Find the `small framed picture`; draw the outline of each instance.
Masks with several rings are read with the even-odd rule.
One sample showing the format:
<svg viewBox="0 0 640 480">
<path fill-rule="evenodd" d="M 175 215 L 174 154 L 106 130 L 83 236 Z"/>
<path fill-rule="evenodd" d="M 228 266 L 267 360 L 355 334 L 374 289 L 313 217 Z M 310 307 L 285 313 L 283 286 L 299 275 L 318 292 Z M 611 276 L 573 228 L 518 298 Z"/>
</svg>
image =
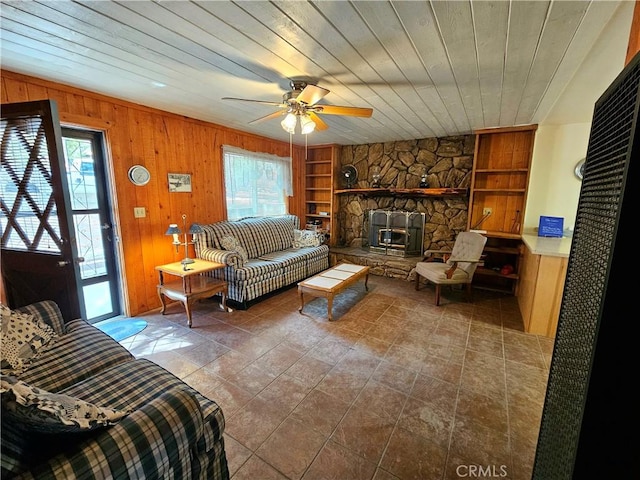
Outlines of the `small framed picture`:
<svg viewBox="0 0 640 480">
<path fill-rule="evenodd" d="M 169 192 L 192 192 L 191 181 L 191 174 L 173 173 L 168 173 L 168 178 Z"/>
</svg>

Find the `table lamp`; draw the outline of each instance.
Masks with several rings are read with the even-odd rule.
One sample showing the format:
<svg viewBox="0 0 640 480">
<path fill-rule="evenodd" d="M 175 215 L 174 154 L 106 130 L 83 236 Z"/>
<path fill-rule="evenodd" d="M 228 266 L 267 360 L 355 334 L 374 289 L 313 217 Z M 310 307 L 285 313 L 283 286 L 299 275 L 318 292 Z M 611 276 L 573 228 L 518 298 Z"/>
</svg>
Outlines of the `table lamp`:
<svg viewBox="0 0 640 480">
<path fill-rule="evenodd" d="M 173 239 L 172 243 L 176 247 L 176 254 L 179 250 L 180 246 L 184 246 L 185 252 L 185 257 L 181 262 L 184 271 L 190 270 L 187 265 L 194 263 L 195 259 L 189 258 L 188 246 L 195 243 L 195 236 L 203 231 L 201 226 L 195 223 L 190 226 L 188 231 L 186 227 L 186 214 L 182 214 L 183 227 L 181 231 L 177 224 L 170 224 L 168 229 L 165 233 L 165 235 L 171 235 Z M 180 241 L 179 235 L 184 234 L 183 241 Z M 192 240 L 188 241 L 188 234 L 192 235 Z"/>
</svg>

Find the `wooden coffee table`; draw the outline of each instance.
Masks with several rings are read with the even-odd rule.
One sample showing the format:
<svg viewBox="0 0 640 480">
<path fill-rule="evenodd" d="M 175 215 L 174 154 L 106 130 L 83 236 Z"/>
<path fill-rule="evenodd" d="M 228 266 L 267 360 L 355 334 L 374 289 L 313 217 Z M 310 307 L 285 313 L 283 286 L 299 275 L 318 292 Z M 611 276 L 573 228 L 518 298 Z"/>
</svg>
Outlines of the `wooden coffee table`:
<svg viewBox="0 0 640 480">
<path fill-rule="evenodd" d="M 333 267 L 303 281 L 298 283 L 298 291 L 301 304 L 299 312 L 302 312 L 304 305 L 304 292 L 313 296 L 327 298 L 328 302 L 328 319 L 333 321 L 332 314 L 332 306 L 334 296 L 364 277 L 365 279 L 365 290 L 368 290 L 368 279 L 369 267 L 345 263 L 341 263 Z"/>
</svg>

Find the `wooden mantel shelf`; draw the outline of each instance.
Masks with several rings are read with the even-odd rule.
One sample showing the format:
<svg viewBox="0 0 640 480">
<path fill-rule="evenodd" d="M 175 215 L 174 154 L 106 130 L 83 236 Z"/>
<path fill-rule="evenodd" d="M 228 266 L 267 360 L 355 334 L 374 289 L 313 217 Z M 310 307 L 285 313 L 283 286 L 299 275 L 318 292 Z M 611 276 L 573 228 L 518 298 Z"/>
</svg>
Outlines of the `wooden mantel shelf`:
<svg viewBox="0 0 640 480">
<path fill-rule="evenodd" d="M 334 191 L 335 194 L 349 194 L 371 196 L 455 196 L 468 195 L 468 188 L 403 188 L 352 188 L 350 189 L 343 189 Z"/>
</svg>

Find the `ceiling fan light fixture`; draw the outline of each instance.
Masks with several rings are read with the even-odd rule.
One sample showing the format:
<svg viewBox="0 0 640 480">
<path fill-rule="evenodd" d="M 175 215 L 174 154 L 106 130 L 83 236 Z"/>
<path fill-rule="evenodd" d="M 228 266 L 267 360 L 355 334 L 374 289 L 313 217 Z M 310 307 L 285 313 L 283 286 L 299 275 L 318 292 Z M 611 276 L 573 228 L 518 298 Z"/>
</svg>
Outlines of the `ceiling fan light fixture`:
<svg viewBox="0 0 640 480">
<path fill-rule="evenodd" d="M 314 131 L 316 126 L 315 122 L 314 122 L 308 114 L 306 114 L 301 116 L 300 121 L 301 129 L 301 133 L 306 135 Z"/>
<path fill-rule="evenodd" d="M 292 113 L 288 113 L 281 123 L 282 128 L 287 132 L 291 134 L 295 133 L 295 129 L 297 122 L 297 117 Z"/>
</svg>

